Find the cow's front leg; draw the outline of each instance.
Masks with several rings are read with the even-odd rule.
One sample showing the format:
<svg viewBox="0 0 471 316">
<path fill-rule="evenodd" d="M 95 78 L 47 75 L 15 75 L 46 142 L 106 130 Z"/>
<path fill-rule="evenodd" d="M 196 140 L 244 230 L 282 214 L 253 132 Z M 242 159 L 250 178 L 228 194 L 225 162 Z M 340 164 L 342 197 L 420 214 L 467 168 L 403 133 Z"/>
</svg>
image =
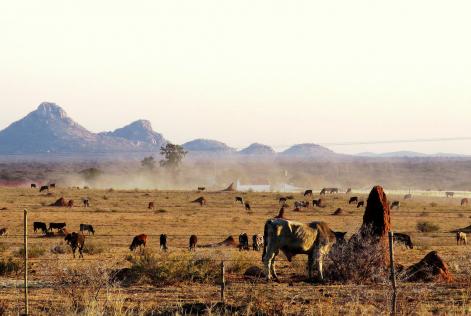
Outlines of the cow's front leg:
<svg viewBox="0 0 471 316">
<path fill-rule="evenodd" d="M 273 276 L 274 280 L 278 282 L 279 281 L 275 268 L 275 258 L 274 256 L 271 262 L 271 272 Z"/>
<path fill-rule="evenodd" d="M 323 262 L 324 256 L 322 252 L 318 252 L 317 256 L 316 254 L 317 271 L 319 276 L 319 280 L 322 282 L 324 280 L 323 273 Z"/>
<path fill-rule="evenodd" d="M 309 280 L 313 280 L 313 270 L 314 262 L 314 258 L 313 254 L 309 254 L 308 257 L 308 278 Z"/>
</svg>

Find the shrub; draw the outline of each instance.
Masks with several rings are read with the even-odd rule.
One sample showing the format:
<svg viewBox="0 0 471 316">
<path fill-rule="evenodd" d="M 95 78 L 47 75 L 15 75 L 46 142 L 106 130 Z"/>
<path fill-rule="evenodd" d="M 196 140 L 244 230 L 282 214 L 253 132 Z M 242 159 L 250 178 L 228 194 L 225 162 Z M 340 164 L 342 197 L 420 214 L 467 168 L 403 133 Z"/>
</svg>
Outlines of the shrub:
<svg viewBox="0 0 471 316">
<path fill-rule="evenodd" d="M 203 282 L 211 282 L 219 279 L 220 275 L 219 265 L 213 260 L 209 258 L 197 258 L 193 255 L 188 253 L 166 254 L 159 256 L 145 250 L 143 254 L 132 259 L 131 272 L 135 280 L 139 280 L 157 285 L 174 283 L 180 281 Z"/>
<path fill-rule="evenodd" d="M 239 252 L 231 257 L 231 260 L 227 268 L 227 272 L 232 273 L 244 273 L 249 267 L 254 266 L 259 262 L 253 259 L 253 263 L 245 254 L 244 252 Z"/>
<path fill-rule="evenodd" d="M 28 258 L 34 258 L 42 256 L 46 251 L 44 248 L 38 245 L 30 245 L 28 248 Z M 24 258 L 24 248 L 23 246 L 17 250 L 14 254 L 17 257 Z"/>
<path fill-rule="evenodd" d="M 99 254 L 103 252 L 105 247 L 104 247 L 103 243 L 89 240 L 85 240 L 85 244 L 83 250 L 84 253 L 91 255 Z"/>
<path fill-rule="evenodd" d="M 425 221 L 421 221 L 417 223 L 417 230 L 424 233 L 427 232 L 435 232 L 439 230 L 439 226 L 430 222 Z"/>
<path fill-rule="evenodd" d="M 0 259 L 0 275 L 4 276 L 7 275 L 14 273 L 18 273 L 20 269 L 20 265 L 17 261 L 13 261 L 13 260 L 11 257 L 7 259 L 9 260 L 4 259 Z"/>
</svg>

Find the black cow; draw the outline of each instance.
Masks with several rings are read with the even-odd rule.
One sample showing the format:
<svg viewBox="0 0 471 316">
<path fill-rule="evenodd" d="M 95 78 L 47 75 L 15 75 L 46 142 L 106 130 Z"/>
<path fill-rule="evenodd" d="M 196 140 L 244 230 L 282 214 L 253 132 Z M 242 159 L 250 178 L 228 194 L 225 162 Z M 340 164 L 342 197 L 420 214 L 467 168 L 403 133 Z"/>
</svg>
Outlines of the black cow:
<svg viewBox="0 0 471 316">
<path fill-rule="evenodd" d="M 33 183 L 31 184 L 31 188 L 37 188 L 37 185 Z"/>
<path fill-rule="evenodd" d="M 313 191 L 309 189 L 310 190 L 305 190 L 304 195 L 304 197 L 308 196 L 312 196 L 313 192 Z"/>
<path fill-rule="evenodd" d="M 237 196 L 235 198 L 235 203 L 240 202 L 242 204 L 244 204 L 243 197 Z"/>
<path fill-rule="evenodd" d="M 279 204 L 283 204 L 287 202 L 287 198 L 285 197 L 280 197 L 279 200 Z"/>
<path fill-rule="evenodd" d="M 54 183 L 52 183 L 50 184 L 49 185 L 50 188 L 55 188 L 56 186 L 56 184 Z"/>
<path fill-rule="evenodd" d="M 239 247 L 238 245 L 239 251 L 245 250 L 249 250 L 249 239 L 247 234 L 245 233 L 243 233 L 239 235 Z"/>
<path fill-rule="evenodd" d="M 251 207 L 249 203 L 247 202 L 245 202 L 244 207 L 245 205 L 245 210 L 250 211 L 251 211 Z"/>
<path fill-rule="evenodd" d="M 66 227 L 66 223 L 50 223 L 49 226 L 48 230 L 51 231 L 53 230 L 51 229 L 57 229 L 58 231 Z"/>
<path fill-rule="evenodd" d="M 35 233 L 38 230 L 42 230 L 44 234 L 48 231 L 46 223 L 42 222 L 33 222 L 33 228 Z"/>
<path fill-rule="evenodd" d="M 83 203 L 85 208 L 88 207 L 90 207 L 89 199 L 83 199 Z"/>
<path fill-rule="evenodd" d="M 322 199 L 318 198 L 320 199 L 314 200 L 312 202 L 314 208 L 314 206 L 321 207 L 322 203 Z"/>
<path fill-rule="evenodd" d="M 74 232 L 67 234 L 64 240 L 69 244 L 72 249 L 73 253 L 73 257 L 75 258 L 75 254 L 77 247 L 79 250 L 79 258 L 83 258 L 83 249 L 84 245 L 85 237 L 82 233 L 77 233 Z"/>
<path fill-rule="evenodd" d="M 93 226 L 89 224 L 80 224 L 80 230 L 83 234 L 84 231 L 88 231 L 88 234 L 92 233 L 94 235 L 95 232 Z"/>
<path fill-rule="evenodd" d="M 197 236 L 195 235 L 191 235 L 189 241 L 189 250 L 192 251 L 196 251 L 197 240 Z"/>
<path fill-rule="evenodd" d="M 46 186 L 41 186 L 39 192 L 48 191 L 49 190 L 49 186 L 45 185 Z"/>
<path fill-rule="evenodd" d="M 160 249 L 164 251 L 167 251 L 168 247 L 167 246 L 167 235 L 165 234 L 161 234 L 160 237 Z"/>
<path fill-rule="evenodd" d="M 395 242 L 404 244 L 407 247 L 411 249 L 413 249 L 413 244 L 409 235 L 401 233 L 394 233 L 393 235 L 393 239 Z"/>
<path fill-rule="evenodd" d="M 352 197 L 349 199 L 349 204 L 356 203 L 358 202 L 358 197 L 356 196 Z"/>
<path fill-rule="evenodd" d="M 363 207 L 364 205 L 364 201 L 359 201 L 357 205 L 357 208 Z"/>
</svg>

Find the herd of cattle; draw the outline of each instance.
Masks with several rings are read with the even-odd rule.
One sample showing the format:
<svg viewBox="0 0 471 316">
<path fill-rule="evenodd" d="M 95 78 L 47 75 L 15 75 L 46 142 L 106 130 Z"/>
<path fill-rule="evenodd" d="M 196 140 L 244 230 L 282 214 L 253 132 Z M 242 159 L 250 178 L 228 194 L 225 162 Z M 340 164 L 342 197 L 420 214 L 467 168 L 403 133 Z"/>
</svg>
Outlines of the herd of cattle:
<svg viewBox="0 0 471 316">
<path fill-rule="evenodd" d="M 323 279 L 323 260 L 333 247 L 343 243 L 346 232 L 335 232 L 329 228 L 328 224 L 324 222 L 315 222 L 304 224 L 285 218 L 284 212 L 289 200 L 294 200 L 293 196 L 279 197 L 281 208 L 278 214 L 265 222 L 263 236 L 259 234 L 252 235 L 252 249 L 257 252 L 263 248 L 262 260 L 265 266 L 267 279 L 277 278 L 275 267 L 275 258 L 281 250 L 289 261 L 297 254 L 308 254 L 308 269 L 310 279 L 314 274 L 315 269 L 319 278 Z M 80 224 L 78 232 L 69 232 L 65 223 L 52 222 L 48 225 L 44 222 L 34 221 L 33 226 L 34 233 L 40 231 L 47 237 L 62 236 L 72 250 L 74 258 L 77 249 L 79 253 L 79 257 L 83 259 L 83 251 L 85 243 L 85 232 L 95 235 L 95 230 L 92 224 Z M 130 251 L 145 248 L 148 240 L 148 235 L 144 234 L 134 236 L 129 247 Z M 414 247 L 410 235 L 399 233 L 394 233 L 394 241 L 403 244 L 410 249 Z M 248 233 L 241 233 L 239 237 L 238 250 L 250 250 Z M 168 238 L 166 234 L 161 234 L 159 240 L 160 250 L 168 251 Z M 197 235 L 190 235 L 188 247 L 189 251 L 196 251 L 198 240 Z M 250 203 L 241 196 L 236 196 L 234 202 L 243 205 L 247 211 L 251 210 Z M 295 212 L 310 206 L 310 201 L 294 201 Z M 456 232 L 457 245 L 467 244 L 467 235 L 463 232 Z M 365 206 L 364 200 L 360 200 L 358 196 L 353 196 L 348 199 L 348 204 L 357 203 L 357 208 Z M 320 191 L 320 195 L 339 193 L 339 188 L 324 188 Z M 324 207 L 323 200 L 321 198 L 312 200 L 312 206 Z M 203 196 L 191 202 L 204 206 L 208 203 Z M 400 208 L 400 201 L 394 201 L 390 204 L 391 209 Z M 47 186 L 41 186 L 40 192 L 54 188 L 54 183 Z M 306 190 L 303 197 L 312 197 L 313 190 Z M 461 205 L 468 205 L 468 198 L 461 200 Z M 446 192 L 446 197 L 454 197 L 454 192 Z M 1 228 L 0 235 L 6 235 L 6 228 Z M 404 200 L 412 198 L 412 194 L 405 194 Z M 154 208 L 154 202 L 149 202 L 148 209 Z M 84 207 L 90 206 L 87 198 Z M 31 184 L 31 188 L 36 188 L 36 184 Z M 204 187 L 199 187 L 198 191 L 203 191 Z M 346 194 L 351 193 L 351 189 L 347 189 Z"/>
</svg>

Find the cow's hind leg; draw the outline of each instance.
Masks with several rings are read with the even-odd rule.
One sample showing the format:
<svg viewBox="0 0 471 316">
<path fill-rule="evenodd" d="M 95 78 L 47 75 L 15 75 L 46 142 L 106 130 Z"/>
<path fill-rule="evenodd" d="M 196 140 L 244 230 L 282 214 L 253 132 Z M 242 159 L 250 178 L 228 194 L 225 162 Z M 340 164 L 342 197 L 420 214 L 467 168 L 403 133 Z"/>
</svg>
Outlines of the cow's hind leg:
<svg viewBox="0 0 471 316">
<path fill-rule="evenodd" d="M 80 255 L 79 258 L 83 258 L 83 247 L 80 247 L 79 250 Z"/>
</svg>

